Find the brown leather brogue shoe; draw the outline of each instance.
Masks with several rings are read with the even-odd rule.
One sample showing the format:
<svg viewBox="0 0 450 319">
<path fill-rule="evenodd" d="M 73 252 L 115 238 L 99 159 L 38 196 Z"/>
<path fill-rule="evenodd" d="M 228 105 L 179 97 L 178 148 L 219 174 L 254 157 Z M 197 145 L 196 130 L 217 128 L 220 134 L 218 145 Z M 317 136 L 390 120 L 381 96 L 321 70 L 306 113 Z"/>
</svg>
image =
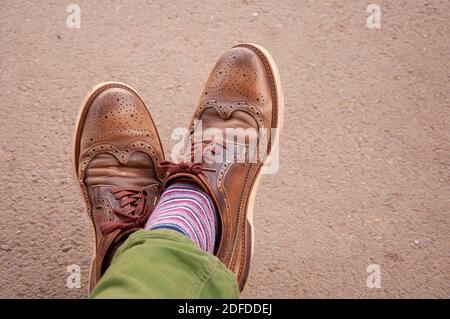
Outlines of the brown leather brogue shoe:
<svg viewBox="0 0 450 319">
<path fill-rule="evenodd" d="M 278 72 L 273 60 L 269 53 L 261 47 L 253 44 L 241 44 L 227 51 L 218 61 L 209 77 L 190 126 L 191 130 L 187 143 L 189 151 L 181 163 L 164 162 L 160 165 L 169 173 L 162 187 L 165 188 L 176 179 L 189 178 L 197 182 L 213 199 L 220 219 L 219 236 L 215 253 L 222 262 L 235 273 L 242 291 L 248 276 L 253 247 L 253 206 L 257 188 L 263 167 L 270 163 L 267 155 L 272 153 L 277 146 L 273 141 L 278 141 L 278 135 L 282 126 L 283 106 L 283 97 Z"/>
<path fill-rule="evenodd" d="M 163 174 L 157 169 L 160 162 L 165 159 L 158 133 L 149 111 L 141 98 L 134 89 L 122 83 L 112 82 L 105 82 L 94 87 L 84 100 L 77 121 L 73 147 L 73 158 L 74 172 L 86 203 L 88 214 L 93 223 L 95 243 L 94 256 L 91 266 L 90 290 L 94 287 L 109 265 L 114 252 L 130 233 L 144 226 L 159 196 Z"/>
</svg>

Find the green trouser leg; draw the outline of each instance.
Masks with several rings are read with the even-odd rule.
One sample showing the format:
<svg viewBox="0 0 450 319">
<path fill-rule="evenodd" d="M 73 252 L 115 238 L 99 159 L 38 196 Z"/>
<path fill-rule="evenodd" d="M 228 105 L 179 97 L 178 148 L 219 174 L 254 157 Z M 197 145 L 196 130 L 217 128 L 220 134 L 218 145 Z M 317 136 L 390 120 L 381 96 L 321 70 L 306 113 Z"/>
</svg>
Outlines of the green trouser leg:
<svg viewBox="0 0 450 319">
<path fill-rule="evenodd" d="M 90 298 L 238 298 L 239 294 L 238 285 L 234 274 L 214 256 L 200 249 L 190 239 L 174 230 L 166 229 L 152 230 L 140 230 L 132 234 L 116 252 L 110 266 L 91 293 Z"/>
</svg>

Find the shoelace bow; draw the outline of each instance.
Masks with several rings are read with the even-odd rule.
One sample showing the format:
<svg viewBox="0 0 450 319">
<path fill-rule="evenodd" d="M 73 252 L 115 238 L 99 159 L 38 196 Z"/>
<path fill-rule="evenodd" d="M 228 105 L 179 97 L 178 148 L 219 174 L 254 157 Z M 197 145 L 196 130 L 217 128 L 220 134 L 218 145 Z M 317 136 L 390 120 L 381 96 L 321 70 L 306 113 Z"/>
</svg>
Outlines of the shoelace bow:
<svg viewBox="0 0 450 319">
<path fill-rule="evenodd" d="M 113 212 L 120 220 L 106 222 L 101 224 L 100 227 L 101 232 L 105 235 L 119 229 L 122 230 L 127 230 L 144 226 L 152 210 L 154 203 L 149 200 L 150 198 L 148 190 L 144 189 L 114 187 L 111 192 L 114 196 L 115 199 L 120 201 L 120 209 L 113 209 Z"/>
<path fill-rule="evenodd" d="M 159 164 L 159 167 L 164 171 L 170 173 L 168 174 L 186 173 L 195 174 L 193 175 L 198 175 L 203 171 L 209 171 L 214 172 L 215 170 L 216 169 L 206 168 L 200 163 L 184 162 L 177 163 L 170 161 L 164 161 Z"/>
<path fill-rule="evenodd" d="M 188 160 L 184 160 L 178 163 L 170 161 L 164 161 L 159 164 L 159 167 L 164 171 L 170 174 L 185 173 L 189 173 L 194 175 L 198 175 L 205 171 L 215 172 L 215 169 L 204 167 L 202 163 L 194 163 L 194 157 L 195 147 L 196 145 L 192 144 L 191 149 L 190 157 Z M 204 140 L 196 144 L 199 145 L 203 148 L 205 144 L 209 144 L 211 141 Z M 202 151 L 202 157 L 205 155 Z M 208 149 L 213 152 L 215 150 Z"/>
</svg>

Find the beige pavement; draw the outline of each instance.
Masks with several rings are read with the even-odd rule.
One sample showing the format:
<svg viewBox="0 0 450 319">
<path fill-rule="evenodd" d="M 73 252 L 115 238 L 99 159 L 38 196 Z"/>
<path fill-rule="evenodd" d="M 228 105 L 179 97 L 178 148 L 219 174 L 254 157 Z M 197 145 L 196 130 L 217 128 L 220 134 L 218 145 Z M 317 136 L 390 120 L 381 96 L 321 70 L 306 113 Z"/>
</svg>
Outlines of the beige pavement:
<svg viewBox="0 0 450 319">
<path fill-rule="evenodd" d="M 278 174 L 263 177 L 255 208 L 256 246 L 254 262 L 244 297 L 450 297 L 450 98 L 450 3 L 445 0 L 411 1 L 377 0 L 369 1 L 243 0 L 223 1 L 207 0 L 185 1 L 17 1 L 7 0 L 0 4 L 0 112 L 0 193 L 2 200 L 0 219 L 0 297 L 85 297 L 87 290 L 88 267 L 91 251 L 91 231 L 78 190 L 71 175 L 70 156 L 72 131 L 81 99 L 91 86 L 105 80 L 123 81 L 136 88 L 150 107 L 167 152 L 174 143 L 170 138 L 173 128 L 187 125 L 203 84 L 216 60 L 227 47 L 242 41 L 256 42 L 270 50 L 280 69 L 286 100 L 285 128 L 281 145 L 281 166 Z M 380 4 L 382 12 L 381 29 L 366 28 L 366 6 L 373 2 Z M 66 265 L 81 264 L 82 289 L 66 288 Z M 66 6 L 75 2 L 81 7 L 81 29 L 69 29 L 66 25 Z M 377 263 L 381 268 L 381 289 L 368 289 L 366 267 Z"/>
</svg>

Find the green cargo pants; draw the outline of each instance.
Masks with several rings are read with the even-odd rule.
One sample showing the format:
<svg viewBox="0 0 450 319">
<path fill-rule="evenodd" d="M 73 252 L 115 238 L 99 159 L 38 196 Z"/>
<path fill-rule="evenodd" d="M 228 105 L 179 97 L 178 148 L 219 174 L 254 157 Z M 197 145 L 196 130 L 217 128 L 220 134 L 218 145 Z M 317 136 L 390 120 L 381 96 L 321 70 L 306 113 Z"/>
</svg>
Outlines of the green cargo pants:
<svg viewBox="0 0 450 319">
<path fill-rule="evenodd" d="M 90 298 L 239 298 L 239 289 L 235 275 L 222 263 L 214 256 L 200 249 L 190 239 L 174 230 L 166 229 L 153 230 L 155 231 L 140 230 L 132 234 L 116 252 L 110 266 L 91 293 Z"/>
</svg>

